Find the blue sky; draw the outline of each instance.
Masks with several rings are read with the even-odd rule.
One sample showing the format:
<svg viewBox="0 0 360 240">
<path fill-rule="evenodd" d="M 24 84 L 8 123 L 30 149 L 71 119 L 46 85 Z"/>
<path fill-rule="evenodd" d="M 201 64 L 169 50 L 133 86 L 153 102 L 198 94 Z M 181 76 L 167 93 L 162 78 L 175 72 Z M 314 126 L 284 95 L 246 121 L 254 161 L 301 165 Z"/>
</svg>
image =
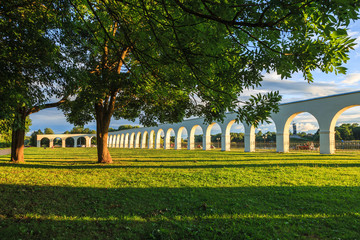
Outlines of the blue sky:
<svg viewBox="0 0 360 240">
<path fill-rule="evenodd" d="M 346 75 L 335 75 L 334 73 L 326 74 L 319 71 L 313 72 L 314 78 L 314 82 L 309 84 L 303 79 L 302 74 L 294 74 L 291 79 L 281 80 L 277 73 L 264 74 L 264 80 L 260 88 L 253 90 L 244 92 L 243 97 L 246 98 L 250 95 L 258 92 L 263 93 L 278 90 L 283 97 L 283 103 L 342 93 L 360 90 L 360 20 L 351 24 L 348 31 L 349 35 L 357 39 L 356 41 L 358 44 L 350 54 L 350 60 L 344 65 L 348 70 Z M 41 129 L 42 130 L 47 127 L 53 129 L 55 133 L 62 133 L 73 128 L 73 125 L 69 124 L 60 110 L 54 109 L 47 109 L 31 115 L 32 124 L 29 134 L 35 130 Z M 298 131 L 315 132 L 318 128 L 317 120 L 311 115 L 306 113 L 302 113 L 293 120 L 297 125 Z M 360 107 L 354 107 L 344 112 L 340 117 L 337 124 L 345 123 L 360 122 Z M 112 119 L 110 127 L 117 128 L 121 125 L 127 124 L 134 125 L 138 125 L 138 122 L 133 122 L 125 120 L 118 120 Z M 265 124 L 256 129 L 263 132 L 270 131 L 275 131 L 274 124 Z M 232 130 L 237 132 L 242 130 L 242 125 L 234 125 Z M 85 125 L 91 129 L 96 129 L 96 125 L 95 122 Z M 214 130 L 216 133 L 216 126 Z"/>
</svg>

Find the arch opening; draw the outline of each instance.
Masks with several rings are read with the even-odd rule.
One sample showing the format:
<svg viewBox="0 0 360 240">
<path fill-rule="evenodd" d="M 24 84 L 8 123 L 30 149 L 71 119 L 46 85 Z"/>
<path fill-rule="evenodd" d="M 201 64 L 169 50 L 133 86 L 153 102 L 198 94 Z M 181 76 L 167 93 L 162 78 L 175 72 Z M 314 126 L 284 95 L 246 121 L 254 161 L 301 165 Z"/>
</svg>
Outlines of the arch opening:
<svg viewBox="0 0 360 240">
<path fill-rule="evenodd" d="M 319 151 L 320 147 L 319 136 L 319 125 L 317 119 L 310 113 L 306 112 L 302 112 L 296 114 L 292 116 L 291 122 L 287 124 L 287 130 L 289 133 L 289 150 L 296 150 Z M 289 122 L 290 118 L 288 121 Z"/>
<path fill-rule="evenodd" d="M 186 128 L 184 127 L 180 127 L 177 133 L 175 139 L 176 137 L 175 145 L 175 149 L 187 149 L 188 145 L 188 132 Z"/>
<path fill-rule="evenodd" d="M 79 137 L 77 140 L 77 144 L 76 142 L 77 147 L 85 147 L 86 145 L 86 141 L 85 137 Z"/>
<path fill-rule="evenodd" d="M 163 149 L 164 147 L 164 139 L 165 135 L 163 129 L 159 129 L 156 134 L 155 141 L 155 148 L 158 149 Z"/>
<path fill-rule="evenodd" d="M 147 131 L 143 132 L 143 133 L 141 137 L 141 147 L 142 149 L 147 148 L 148 144 L 148 137 L 149 135 Z"/>
<path fill-rule="evenodd" d="M 53 147 L 60 148 L 62 147 L 62 144 L 63 140 L 59 137 L 57 137 L 53 139 Z"/>
<path fill-rule="evenodd" d="M 274 121 L 270 118 L 267 119 L 268 123 L 266 122 L 265 122 L 259 125 L 258 126 L 255 130 L 255 145 L 256 149 L 262 151 L 275 150 L 276 148 L 276 126 Z"/>
<path fill-rule="evenodd" d="M 135 146 L 135 133 L 134 132 L 130 134 L 129 147 L 130 148 L 134 148 Z"/>
<path fill-rule="evenodd" d="M 45 148 L 46 147 L 50 147 L 50 139 L 45 137 L 43 138 L 42 138 L 40 142 L 40 146 Z"/>
<path fill-rule="evenodd" d="M 92 147 L 96 147 L 97 145 L 97 137 L 95 136 L 94 136 L 90 137 L 91 148 Z"/>
<path fill-rule="evenodd" d="M 217 123 L 212 123 L 208 128 L 209 133 L 210 137 L 210 149 L 213 150 L 217 149 L 221 149 L 221 145 L 222 131 L 220 125 Z"/>
<path fill-rule="evenodd" d="M 128 148 L 129 146 L 129 133 L 126 133 L 124 139 L 124 148 Z"/>
<path fill-rule="evenodd" d="M 166 131 L 166 135 L 164 141 L 165 141 L 164 144 L 164 148 L 167 149 L 174 149 L 175 147 L 175 133 L 174 129 L 170 128 Z"/>
<path fill-rule="evenodd" d="M 337 113 L 332 120 L 331 124 L 330 131 L 332 130 L 334 135 L 335 141 L 335 147 L 334 145 L 336 151 L 349 151 L 360 150 L 360 116 L 359 118 L 360 106 L 358 105 L 351 105 L 351 106 L 344 108 Z"/>
<path fill-rule="evenodd" d="M 107 141 L 108 143 L 107 142 L 108 147 L 112 147 L 113 137 L 113 135 L 108 135 L 108 139 Z"/>
<path fill-rule="evenodd" d="M 189 140 L 190 140 L 189 145 L 189 150 L 196 149 L 202 149 L 203 147 L 203 130 L 200 125 L 196 125 L 192 127 L 190 131 L 190 135 Z"/>
<path fill-rule="evenodd" d="M 244 126 L 241 122 L 237 123 L 236 120 L 231 120 L 233 121 L 230 121 L 227 127 L 227 131 L 226 136 L 230 135 L 230 149 L 233 150 L 244 150 L 244 146 L 245 130 Z"/>
<path fill-rule="evenodd" d="M 69 137 L 65 139 L 65 146 L 68 147 L 74 147 L 75 146 L 74 139 L 73 137 Z"/>
<path fill-rule="evenodd" d="M 137 132 L 135 138 L 135 143 L 134 147 L 136 148 L 140 148 L 141 133 L 142 132 Z"/>
<path fill-rule="evenodd" d="M 114 145 L 115 148 L 119 148 L 120 146 L 120 139 L 121 135 L 119 133 L 118 135 L 117 133 L 116 138 Z"/>
<path fill-rule="evenodd" d="M 125 134 L 121 134 L 120 139 L 119 146 L 120 148 L 124 148 Z"/>
</svg>

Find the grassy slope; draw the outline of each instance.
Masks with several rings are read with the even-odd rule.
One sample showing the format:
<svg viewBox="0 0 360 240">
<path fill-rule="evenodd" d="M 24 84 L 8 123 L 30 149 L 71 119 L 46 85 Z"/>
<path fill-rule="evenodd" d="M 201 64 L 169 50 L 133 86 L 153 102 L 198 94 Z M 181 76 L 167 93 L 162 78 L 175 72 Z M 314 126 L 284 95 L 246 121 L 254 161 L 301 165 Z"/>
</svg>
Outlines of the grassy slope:
<svg viewBox="0 0 360 240">
<path fill-rule="evenodd" d="M 320 155 L 316 153 L 300 153 L 278 154 L 272 152 L 248 153 L 243 152 L 150 150 L 110 149 L 115 162 L 111 165 L 95 165 L 96 149 L 44 149 L 32 148 L 26 150 L 27 164 L 15 165 L 7 163 L 9 156 L 0 156 L 0 239 L 101 239 L 105 238 L 118 239 L 328 239 L 360 239 L 360 156 L 354 152 L 343 152 L 332 156 Z"/>
</svg>

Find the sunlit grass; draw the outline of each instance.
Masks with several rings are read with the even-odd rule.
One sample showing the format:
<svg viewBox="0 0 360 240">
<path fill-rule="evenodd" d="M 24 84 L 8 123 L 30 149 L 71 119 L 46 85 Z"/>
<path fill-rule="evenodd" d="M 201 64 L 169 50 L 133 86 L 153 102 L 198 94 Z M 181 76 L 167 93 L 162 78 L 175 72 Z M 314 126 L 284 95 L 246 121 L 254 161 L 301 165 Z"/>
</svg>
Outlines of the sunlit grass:
<svg viewBox="0 0 360 240">
<path fill-rule="evenodd" d="M 287 154 L 278 154 L 272 151 L 264 151 L 255 153 L 210 151 L 110 149 L 115 164 L 105 165 L 96 164 L 96 149 L 92 148 L 43 149 L 33 148 L 26 150 L 26 164 L 8 164 L 9 156 L 0 156 L 0 235 L 5 239 L 52 239 L 95 239 L 99 238 L 140 239 L 303 239 L 360 239 L 360 155 L 356 152 L 341 152 L 335 155 L 321 155 L 309 152 L 294 152 Z"/>
</svg>

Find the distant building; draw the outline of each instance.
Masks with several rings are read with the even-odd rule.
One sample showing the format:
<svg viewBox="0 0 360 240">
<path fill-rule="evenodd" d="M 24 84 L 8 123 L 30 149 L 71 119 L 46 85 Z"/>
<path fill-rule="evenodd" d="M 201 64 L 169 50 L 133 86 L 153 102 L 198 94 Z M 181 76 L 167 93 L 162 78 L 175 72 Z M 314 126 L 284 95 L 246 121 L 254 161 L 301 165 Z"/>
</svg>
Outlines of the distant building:
<svg viewBox="0 0 360 240">
<path fill-rule="evenodd" d="M 297 135 L 297 132 L 296 125 L 297 124 L 293 123 L 293 135 Z"/>
</svg>

